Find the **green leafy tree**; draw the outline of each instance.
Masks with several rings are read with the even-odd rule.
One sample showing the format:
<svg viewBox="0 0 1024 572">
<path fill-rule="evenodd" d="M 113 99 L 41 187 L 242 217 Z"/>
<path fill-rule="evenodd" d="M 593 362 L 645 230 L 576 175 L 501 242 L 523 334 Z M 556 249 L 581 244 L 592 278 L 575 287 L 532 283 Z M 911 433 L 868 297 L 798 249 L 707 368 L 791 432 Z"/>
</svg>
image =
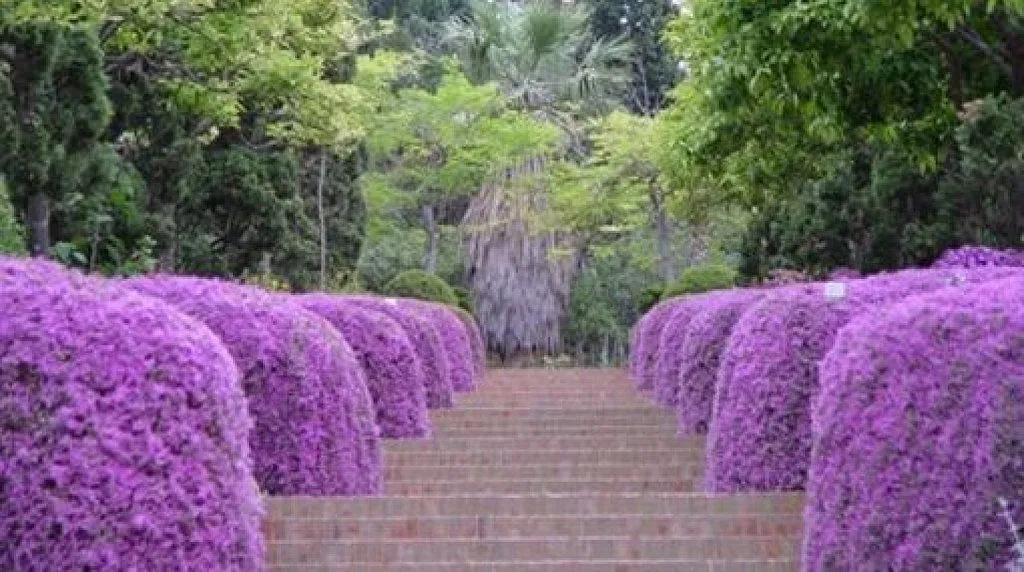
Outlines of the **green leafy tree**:
<svg viewBox="0 0 1024 572">
<path fill-rule="evenodd" d="M 2 178 L 0 178 L 0 253 L 17 254 L 23 253 L 25 244 L 24 232 L 16 217 L 8 196 L 7 187 Z"/>
</svg>

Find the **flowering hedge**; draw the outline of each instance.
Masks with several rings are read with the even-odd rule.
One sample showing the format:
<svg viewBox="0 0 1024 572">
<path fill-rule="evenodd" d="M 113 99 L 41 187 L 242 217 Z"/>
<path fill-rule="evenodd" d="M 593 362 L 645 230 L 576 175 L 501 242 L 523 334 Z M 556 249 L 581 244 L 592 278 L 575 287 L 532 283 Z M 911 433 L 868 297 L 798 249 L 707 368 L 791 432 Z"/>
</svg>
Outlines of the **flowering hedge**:
<svg viewBox="0 0 1024 572">
<path fill-rule="evenodd" d="M 745 312 L 736 325 L 725 350 L 718 378 L 707 445 L 707 487 L 716 492 L 786 490 L 800 490 L 804 487 L 811 446 L 810 404 L 818 386 L 818 362 L 831 347 L 836 332 L 853 317 L 876 309 L 879 305 L 912 295 L 942 288 L 959 281 L 979 282 L 1014 271 L 1008 268 L 972 271 L 913 270 L 846 282 L 847 294 L 843 299 L 829 300 L 822 284 L 795 286 L 771 294 Z"/>
<path fill-rule="evenodd" d="M 487 362 L 486 344 L 483 340 L 481 330 L 474 316 L 469 312 L 461 308 L 453 307 L 449 307 L 450 311 L 454 312 L 464 325 L 471 347 L 473 359 L 473 367 L 474 385 L 478 386 L 483 383 L 485 377 Z"/>
<path fill-rule="evenodd" d="M 266 566 L 259 528 L 262 513 L 247 441 L 251 423 L 235 365 L 216 336 L 203 326 L 158 301 L 67 273 L 48 263 L 0 259 L 0 539 L 0 570 L 260 570 Z"/>
<path fill-rule="evenodd" d="M 679 432 L 683 434 L 702 434 L 707 432 L 711 417 L 717 375 L 722 353 L 734 326 L 744 311 L 764 295 L 764 291 L 750 290 L 738 290 L 729 295 L 717 297 L 708 301 L 692 315 L 687 331 L 678 353 L 679 369 L 677 375 L 677 413 Z"/>
<path fill-rule="evenodd" d="M 472 391 L 475 387 L 474 380 L 474 357 L 466 327 L 456 313 L 447 306 L 441 304 L 411 299 L 399 299 L 399 306 L 407 308 L 422 315 L 435 327 L 440 337 L 449 365 L 449 373 L 453 391 L 462 392 Z"/>
<path fill-rule="evenodd" d="M 821 389 L 813 413 L 814 440 L 805 521 L 803 564 L 810 570 L 1003 570 L 1012 558 L 1012 531 L 1000 515 L 999 497 L 1008 499 L 1015 522 L 1024 522 L 1024 310 L 1024 276 L 917 297 L 855 321 L 841 331 L 834 346 L 821 364 Z"/>
<path fill-rule="evenodd" d="M 424 369 L 428 409 L 449 408 L 453 406 L 453 389 L 450 373 L 450 365 L 439 332 L 428 320 L 407 308 L 402 308 L 397 299 L 388 299 L 369 296 L 347 296 L 343 298 L 363 307 L 381 312 L 393 319 L 402 327 L 412 343 Z"/>
<path fill-rule="evenodd" d="M 713 300 L 733 291 L 734 290 L 723 290 L 701 295 L 690 296 L 674 305 L 662 328 L 657 351 L 653 388 L 654 398 L 658 404 L 667 407 L 674 407 L 678 404 L 679 394 L 679 371 L 682 364 L 682 347 L 688 331 L 692 317 Z"/>
<path fill-rule="evenodd" d="M 677 297 L 659 303 L 646 314 L 638 323 L 636 327 L 636 342 L 630 353 L 635 354 L 633 377 L 638 390 L 643 391 L 653 391 L 657 373 L 661 336 L 665 324 L 671 317 L 677 306 L 685 301 L 689 297 Z"/>
<path fill-rule="evenodd" d="M 254 289 L 215 280 L 165 276 L 125 281 L 130 287 L 168 302 L 206 324 L 221 338 L 239 368 L 255 426 L 250 439 L 257 481 L 265 492 L 277 495 L 353 495 L 378 493 L 382 486 L 381 457 L 375 411 L 360 364 L 344 339 L 326 320 L 293 304 Z"/>
<path fill-rule="evenodd" d="M 972 268 L 996 266 L 1013 267 L 1024 267 L 1024 251 L 1016 250 L 1002 250 L 980 246 L 965 246 L 960 248 L 948 250 L 933 264 L 933 268 L 947 269 L 954 268 Z"/>
<path fill-rule="evenodd" d="M 355 305 L 343 298 L 320 294 L 293 297 L 303 307 L 327 319 L 342 335 L 354 351 L 365 373 L 367 385 L 376 408 L 376 418 L 382 436 L 392 438 L 418 438 L 428 436 L 431 428 L 427 414 L 425 380 L 422 365 L 408 337 L 399 325 L 385 314 Z"/>
</svg>

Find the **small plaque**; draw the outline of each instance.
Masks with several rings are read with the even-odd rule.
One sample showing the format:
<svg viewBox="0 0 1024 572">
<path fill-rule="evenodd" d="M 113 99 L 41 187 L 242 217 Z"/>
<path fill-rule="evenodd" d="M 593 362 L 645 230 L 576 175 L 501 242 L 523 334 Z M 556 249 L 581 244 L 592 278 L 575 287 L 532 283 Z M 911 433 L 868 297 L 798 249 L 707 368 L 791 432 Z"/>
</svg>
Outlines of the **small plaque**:
<svg viewBox="0 0 1024 572">
<path fill-rule="evenodd" d="M 824 285 L 824 293 L 826 298 L 830 300 L 840 300 L 846 298 L 847 288 L 846 283 L 840 282 L 829 282 Z"/>
</svg>

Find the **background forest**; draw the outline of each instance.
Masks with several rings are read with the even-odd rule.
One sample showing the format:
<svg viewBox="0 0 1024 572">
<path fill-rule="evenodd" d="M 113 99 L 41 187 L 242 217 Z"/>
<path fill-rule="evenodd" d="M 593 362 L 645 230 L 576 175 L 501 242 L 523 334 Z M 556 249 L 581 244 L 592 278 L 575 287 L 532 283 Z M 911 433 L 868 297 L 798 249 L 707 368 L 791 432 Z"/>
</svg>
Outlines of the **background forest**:
<svg viewBox="0 0 1024 572">
<path fill-rule="evenodd" d="M 496 357 L 524 360 L 565 354 L 583 364 L 612 363 L 624 359 L 630 324 L 661 296 L 747 282 L 810 279 L 839 271 L 867 273 L 930 263 L 947 248 L 965 243 L 1021 247 L 1024 233 L 1024 1 L 874 0 L 584 0 L 551 2 L 492 0 L 0 0 L 0 250 L 52 257 L 88 271 L 116 275 L 161 271 L 229 277 L 289 290 L 367 290 L 440 299 L 473 310 Z"/>
</svg>

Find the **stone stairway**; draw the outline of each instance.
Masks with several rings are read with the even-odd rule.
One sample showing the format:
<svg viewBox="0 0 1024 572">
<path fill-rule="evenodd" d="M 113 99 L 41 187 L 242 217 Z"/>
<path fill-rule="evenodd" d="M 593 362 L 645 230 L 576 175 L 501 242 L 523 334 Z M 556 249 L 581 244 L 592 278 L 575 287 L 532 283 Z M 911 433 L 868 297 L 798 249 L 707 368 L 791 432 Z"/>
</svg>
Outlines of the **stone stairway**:
<svg viewBox="0 0 1024 572">
<path fill-rule="evenodd" d="M 480 570 L 649 571 L 788 571 L 797 569 L 803 497 L 794 494 L 714 496 L 700 493 L 704 458 L 702 439 L 676 437 L 673 412 L 658 409 L 639 396 L 620 370 L 492 370 L 483 388 L 459 398 L 455 410 L 432 412 L 436 433 L 430 441 L 388 441 L 385 446 L 386 496 L 355 498 L 271 497 L 265 522 L 270 567 L 275 570 L 434 571 Z"/>
</svg>

